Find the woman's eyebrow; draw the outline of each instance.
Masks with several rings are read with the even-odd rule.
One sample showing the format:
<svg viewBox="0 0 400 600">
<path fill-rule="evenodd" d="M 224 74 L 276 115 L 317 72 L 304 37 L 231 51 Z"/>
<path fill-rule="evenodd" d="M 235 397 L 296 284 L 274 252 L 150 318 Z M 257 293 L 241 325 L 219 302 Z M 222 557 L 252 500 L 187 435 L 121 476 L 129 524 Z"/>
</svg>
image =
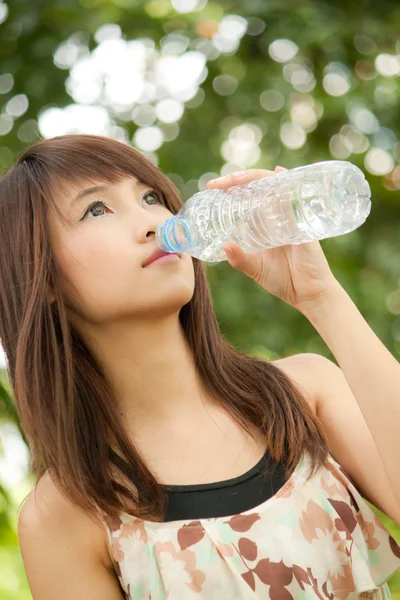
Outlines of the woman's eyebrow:
<svg viewBox="0 0 400 600">
<path fill-rule="evenodd" d="M 95 186 L 87 188 L 79 192 L 72 201 L 70 205 L 71 209 L 83 199 L 89 195 L 100 192 L 101 191 L 105 191 L 107 190 L 111 187 L 107 185 L 101 185 L 99 186 Z"/>
<path fill-rule="evenodd" d="M 71 203 L 70 206 L 71 209 L 83 199 L 89 195 L 109 190 L 111 186 L 104 184 L 103 185 L 93 186 L 80 191 L 74 198 Z M 145 183 L 139 180 L 135 181 L 135 179 L 133 182 L 136 187 L 142 187 L 146 185 Z"/>
</svg>

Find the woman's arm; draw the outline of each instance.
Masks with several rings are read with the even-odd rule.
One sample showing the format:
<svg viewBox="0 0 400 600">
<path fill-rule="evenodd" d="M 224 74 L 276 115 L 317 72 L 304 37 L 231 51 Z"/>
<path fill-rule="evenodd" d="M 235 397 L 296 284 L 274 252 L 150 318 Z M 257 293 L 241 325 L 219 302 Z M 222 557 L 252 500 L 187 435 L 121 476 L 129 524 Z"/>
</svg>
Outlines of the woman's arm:
<svg viewBox="0 0 400 600">
<path fill-rule="evenodd" d="M 386 348 L 366 322 L 346 291 L 339 284 L 316 304 L 311 304 L 301 311 L 322 337 L 334 356 L 356 400 L 374 441 L 391 487 L 397 502 L 400 507 L 400 365 Z"/>
</svg>

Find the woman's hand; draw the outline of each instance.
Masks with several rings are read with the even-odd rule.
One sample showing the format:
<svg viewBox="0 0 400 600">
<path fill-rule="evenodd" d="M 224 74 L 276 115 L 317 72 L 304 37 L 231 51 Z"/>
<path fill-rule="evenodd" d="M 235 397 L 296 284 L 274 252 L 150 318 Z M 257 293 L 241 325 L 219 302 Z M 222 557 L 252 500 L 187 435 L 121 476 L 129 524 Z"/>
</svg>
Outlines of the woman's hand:
<svg viewBox="0 0 400 600">
<path fill-rule="evenodd" d="M 244 252 L 236 242 L 230 241 L 224 242 L 222 246 L 228 257 L 229 264 L 234 268 L 242 272 L 262 286 L 267 291 L 302 312 L 322 302 L 332 290 L 337 289 L 340 285 L 331 271 L 329 265 L 318 240 L 305 243 L 281 246 L 250 253 Z M 277 166 L 274 171 L 259 169 L 250 169 L 243 172 L 239 175 L 234 173 L 225 177 L 207 181 L 208 188 L 228 188 L 257 179 L 275 175 L 279 171 L 288 170 Z"/>
</svg>

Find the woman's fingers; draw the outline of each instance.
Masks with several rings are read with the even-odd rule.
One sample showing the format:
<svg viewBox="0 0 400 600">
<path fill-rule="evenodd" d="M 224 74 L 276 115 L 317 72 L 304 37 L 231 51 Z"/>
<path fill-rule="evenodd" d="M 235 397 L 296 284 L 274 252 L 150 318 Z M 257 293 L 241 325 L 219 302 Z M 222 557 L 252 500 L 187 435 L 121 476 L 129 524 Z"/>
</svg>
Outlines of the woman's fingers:
<svg viewBox="0 0 400 600">
<path fill-rule="evenodd" d="M 209 187 L 228 187 L 239 184 L 244 182 L 262 178 L 268 176 L 276 175 L 276 171 L 267 170 L 263 169 L 250 169 L 245 171 L 232 173 L 226 176 L 220 177 L 213 179 L 209 180 L 206 185 Z"/>
</svg>

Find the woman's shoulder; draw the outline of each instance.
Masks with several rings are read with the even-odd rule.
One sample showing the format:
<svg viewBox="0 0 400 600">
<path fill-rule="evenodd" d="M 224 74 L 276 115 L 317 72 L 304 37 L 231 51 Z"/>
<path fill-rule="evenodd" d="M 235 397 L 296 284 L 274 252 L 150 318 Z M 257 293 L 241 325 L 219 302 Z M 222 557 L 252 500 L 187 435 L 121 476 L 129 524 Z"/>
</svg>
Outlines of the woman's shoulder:
<svg viewBox="0 0 400 600">
<path fill-rule="evenodd" d="M 317 414 L 317 402 L 318 382 L 316 381 L 314 364 L 313 360 L 314 354 L 301 353 L 301 354 L 294 355 L 275 360 L 269 361 L 283 371 L 300 390 L 303 394 L 305 399 L 315 415 Z"/>
<path fill-rule="evenodd" d="M 18 520 L 18 524 L 35 521 L 37 527 L 45 529 L 52 535 L 59 535 L 70 539 L 74 537 L 74 542 L 82 546 L 85 551 L 92 553 L 94 558 L 100 560 L 107 568 L 112 568 L 112 562 L 108 550 L 105 529 L 91 519 L 82 508 L 72 502 L 59 488 L 55 483 L 50 473 L 46 472 L 29 493 L 21 505 Z"/>
</svg>

